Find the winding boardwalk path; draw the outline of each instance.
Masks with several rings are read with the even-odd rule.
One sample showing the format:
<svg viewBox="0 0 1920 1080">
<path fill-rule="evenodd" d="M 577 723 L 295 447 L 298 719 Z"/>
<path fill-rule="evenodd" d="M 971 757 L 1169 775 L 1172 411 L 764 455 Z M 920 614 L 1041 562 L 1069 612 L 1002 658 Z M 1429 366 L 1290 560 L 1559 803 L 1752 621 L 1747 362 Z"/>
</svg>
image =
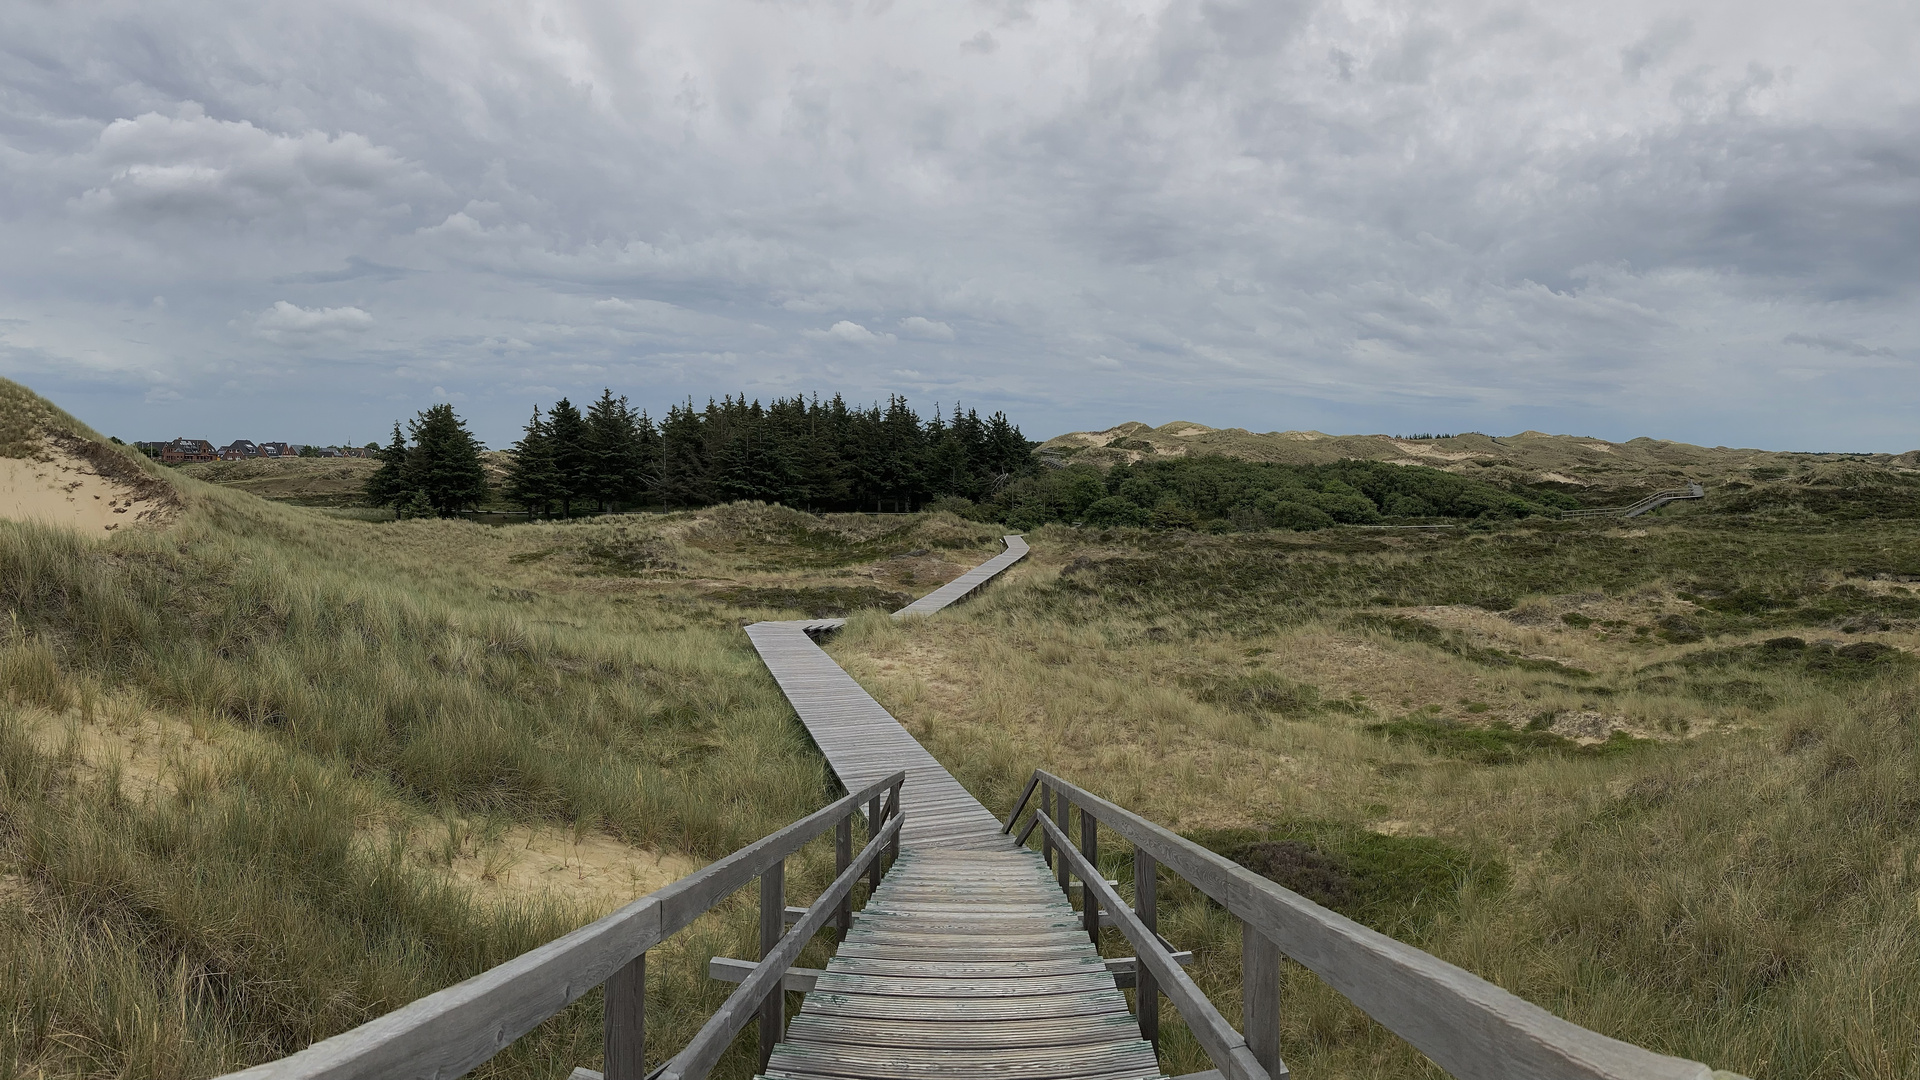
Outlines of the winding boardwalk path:
<svg viewBox="0 0 1920 1080">
<path fill-rule="evenodd" d="M 1038 854 L 1012 844 L 997 819 L 814 642 L 814 637 L 844 626 L 844 619 L 754 623 L 746 632 L 843 785 L 851 791 L 903 769 L 901 855 L 852 926 L 762 1073 L 780 1080 L 1144 1080 L 1162 1076 L 1153 1052 L 1082 924 Z M 932 614 L 976 592 L 1029 551 L 1020 536 L 1006 536 L 1007 551 L 893 614 L 896 618 Z"/>
<path fill-rule="evenodd" d="M 900 770 L 908 774 L 902 793 L 902 847 L 1008 847 L 998 820 L 954 779 L 883 707 L 816 645 L 813 636 L 841 628 L 845 619 L 762 622 L 746 627 L 746 633 L 844 787 L 856 790 Z M 934 613 L 978 591 L 996 575 L 1029 553 L 1021 536 L 1007 536 L 1007 551 L 897 612 L 894 618 Z"/>
</svg>

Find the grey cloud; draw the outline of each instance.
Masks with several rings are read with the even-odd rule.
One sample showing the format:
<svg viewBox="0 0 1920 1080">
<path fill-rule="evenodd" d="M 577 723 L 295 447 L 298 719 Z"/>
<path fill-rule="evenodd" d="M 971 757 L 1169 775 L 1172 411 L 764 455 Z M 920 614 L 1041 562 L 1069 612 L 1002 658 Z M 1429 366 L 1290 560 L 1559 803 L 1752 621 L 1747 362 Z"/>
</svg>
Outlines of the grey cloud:
<svg viewBox="0 0 1920 1080">
<path fill-rule="evenodd" d="M 329 284 L 360 280 L 391 281 L 416 272 L 400 267 L 384 265 L 352 254 L 345 259 L 343 268 L 339 270 L 318 270 L 279 275 L 271 280 L 276 284 Z"/>
<path fill-rule="evenodd" d="M 1268 427 L 1552 426 L 1533 414 L 1628 436 L 1649 419 L 1626 396 L 1731 387 L 1654 434 L 1732 443 L 1870 436 L 1905 449 L 1920 391 L 1865 387 L 1856 355 L 1807 341 L 1870 342 L 1899 356 L 1919 353 L 1920 78 L 1890 58 L 1920 49 L 1907 25 L 1864 0 L 1821 12 L 1786 5 L 1736 14 L 1693 3 L 1590 11 L 1533 1 L 1485 15 L 1466 4 L 1162 1 L 1136 12 L 1035 3 L 828 13 L 797 5 L 577 4 L 553 8 L 541 28 L 452 2 L 380 6 L 337 0 L 273 11 L 213 0 L 63 9 L 17 5 L 0 12 L 0 312 L 7 319 L 0 369 L 38 376 L 53 365 L 140 376 L 69 384 L 119 430 L 217 420 L 224 408 L 348 418 L 423 403 L 437 388 L 461 393 L 489 441 L 509 441 L 533 384 L 577 396 L 611 384 L 656 409 L 688 392 L 838 390 L 865 399 L 914 384 L 1020 412 L 1032 432 L 1159 414 Z M 226 389 L 235 370 L 276 370 L 302 389 L 294 406 Z M 149 385 L 179 389 L 180 399 L 141 404 Z M 356 329 L 323 318 L 366 312 Z"/>
<path fill-rule="evenodd" d="M 1638 39 L 1620 51 L 1621 71 L 1630 78 L 1638 78 L 1647 70 L 1660 66 L 1685 44 L 1693 34 L 1693 22 L 1683 15 L 1659 19 Z"/>
<path fill-rule="evenodd" d="M 1870 347 L 1854 341 L 1826 335 L 1810 335 L 1796 332 L 1785 335 L 1782 339 L 1783 343 L 1804 346 L 1844 355 L 1863 358 L 1882 357 L 1892 357 L 1896 355 L 1893 350 L 1885 347 Z"/>
</svg>

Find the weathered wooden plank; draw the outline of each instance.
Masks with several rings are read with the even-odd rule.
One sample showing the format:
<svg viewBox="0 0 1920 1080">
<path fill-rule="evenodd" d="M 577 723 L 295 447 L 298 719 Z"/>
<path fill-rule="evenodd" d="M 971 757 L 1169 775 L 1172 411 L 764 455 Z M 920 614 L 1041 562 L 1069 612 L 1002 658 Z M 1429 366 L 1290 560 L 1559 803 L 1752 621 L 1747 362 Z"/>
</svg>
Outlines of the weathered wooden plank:
<svg viewBox="0 0 1920 1080">
<path fill-rule="evenodd" d="M 936 1022 L 888 1017 L 848 1017 L 843 1015 L 802 1012 L 789 1026 L 789 1038 L 810 1043 L 906 1047 L 915 1046 L 985 1049 L 1083 1045 L 1091 1043 L 1122 1042 L 1137 1038 L 1131 1017 L 1123 1012 L 1092 1016 L 1055 1017 Z"/>
<path fill-rule="evenodd" d="M 1116 985 L 1113 970 L 1078 928 L 1080 916 L 1067 905 L 1032 852 L 1004 849 L 988 855 L 942 849 L 907 851 L 862 913 L 769 1063 L 766 1075 L 857 1080 L 919 1076 L 989 1080 L 1159 1076 L 1150 1045 L 1142 1041 Z"/>
<path fill-rule="evenodd" d="M 1006 1020 L 1085 1017 L 1124 1014 L 1126 1004 L 1098 995 L 1065 995 L 1042 998 L 1005 998 L 969 1000 L 836 994 L 817 990 L 807 996 L 801 1014 L 817 1013 L 825 1015 L 912 1019 L 930 1023 L 975 1022 Z"/>
<path fill-rule="evenodd" d="M 1024 1078 L 1028 1080 L 1049 1080 L 1095 1076 L 1127 1076 L 1149 1078 L 1161 1075 L 1156 1065 L 1142 1063 L 1143 1054 L 1150 1056 L 1150 1046 L 1137 1038 L 1130 1044 L 1075 1047 L 1071 1053 L 1061 1053 L 1049 1047 L 1006 1050 L 979 1050 L 918 1048 L 908 1055 L 886 1047 L 873 1050 L 851 1047 L 782 1043 L 766 1075 L 806 1073 L 877 1080 L 905 1080 L 916 1077 Z"/>
</svg>

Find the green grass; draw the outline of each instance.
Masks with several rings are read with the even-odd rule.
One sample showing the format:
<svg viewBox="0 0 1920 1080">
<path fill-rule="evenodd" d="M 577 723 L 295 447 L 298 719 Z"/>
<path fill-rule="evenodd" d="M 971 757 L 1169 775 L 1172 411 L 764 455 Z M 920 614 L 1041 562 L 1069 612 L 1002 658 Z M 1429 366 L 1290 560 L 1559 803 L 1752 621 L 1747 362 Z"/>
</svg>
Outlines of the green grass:
<svg viewBox="0 0 1920 1080">
<path fill-rule="evenodd" d="M 20 458 L 29 456 L 40 448 L 42 437 L 49 432 L 64 432 L 85 440 L 104 443 L 103 439 L 91 429 L 64 411 L 20 384 L 0 377 L 0 457 Z"/>
<path fill-rule="evenodd" d="M 376 522 L 282 506 L 169 475 L 183 506 L 173 528 L 96 540 L 0 522 L 0 1075 L 203 1077 L 282 1054 L 472 974 L 597 913 L 553 894 L 506 892 L 450 873 L 459 835 L 547 829 L 706 860 L 791 820 L 832 796 L 828 775 L 738 630 L 742 621 L 844 604 L 854 621 L 830 648 L 985 802 L 1002 809 L 1042 765 L 1597 1031 L 1756 1077 L 1889 1080 L 1920 1073 L 1920 700 L 1911 653 L 1920 618 L 1920 540 L 1904 522 L 1862 519 L 1838 530 L 1805 500 L 1726 514 L 1724 500 L 1639 525 L 1535 524 L 1445 535 L 1194 533 L 1045 528 L 1007 581 L 938 620 L 889 621 L 872 563 L 925 548 L 967 562 L 998 551 L 994 529 L 948 515 L 812 517 L 768 506 L 493 528 L 453 521 Z M 1288 969 L 1282 1048 L 1300 1076 L 1434 1076 L 1431 1065 L 1300 968 Z M 652 1045 L 681 1046 L 731 988 L 704 978 L 709 955 L 751 955 L 755 919 L 750 896 L 730 902 L 655 954 L 649 986 Z M 1238 1015 L 1239 929 L 1222 911 L 1170 883 L 1163 889 L 1162 932 L 1197 955 L 1191 974 L 1231 1019 Z M 599 1059 L 597 996 L 588 995 L 482 1070 L 486 1076 L 556 1076 Z M 832 859 L 816 845 L 789 866 L 793 901 L 824 886 Z M 1211 1067 L 1170 1013 L 1163 1067 L 1175 1074 Z M 1844 486 L 1820 464 L 1780 484 Z M 748 1035 L 717 1075 L 749 1075 Z M 1102 863 L 1128 882 L 1125 844 L 1108 843 Z M 158 724 L 175 733 L 163 752 L 134 738 Z"/>
<path fill-rule="evenodd" d="M 704 863 L 821 806 L 835 785 L 737 626 L 781 587 L 739 567 L 759 554 L 750 536 L 787 512 L 741 506 L 710 514 L 492 528 L 459 521 L 370 522 L 278 505 L 170 475 L 183 509 L 168 531 L 126 531 L 101 542 L 29 524 L 0 525 L 0 1063 L 6 1075 L 201 1077 L 280 1056 L 474 974 L 598 915 L 560 897 L 480 888 L 446 871 L 462 830 L 497 837 L 514 828 L 600 836 Z M 683 1044 L 732 988 L 705 978 L 706 958 L 754 949 L 754 907 L 734 900 L 656 953 L 648 1028 L 656 1054 Z M 559 1075 L 599 1059 L 597 993 L 507 1050 L 482 1075 Z M 982 542 L 984 530 L 896 517 L 870 546 L 917 548 Z M 789 863 L 790 896 L 801 902 L 831 878 L 831 854 L 818 844 Z M 735 578 L 742 595 L 718 600 L 633 556 L 661 550 L 706 582 Z M 752 1071 L 749 1034 L 715 1075 L 743 1077 Z M 164 754 L 137 741 L 157 723 L 179 735 Z M 813 521 L 815 531 L 866 534 L 869 524 Z"/>
<path fill-rule="evenodd" d="M 1584 744 L 1549 731 L 1535 728 L 1477 727 L 1420 716 L 1410 716 L 1382 723 L 1367 725 L 1366 730 L 1392 741 L 1400 740 L 1411 741 L 1435 753 L 1488 765 L 1510 764 L 1538 754 L 1600 756 L 1621 753 L 1648 744 L 1648 740 L 1637 739 L 1622 732 L 1615 732 L 1603 743 Z"/>
</svg>

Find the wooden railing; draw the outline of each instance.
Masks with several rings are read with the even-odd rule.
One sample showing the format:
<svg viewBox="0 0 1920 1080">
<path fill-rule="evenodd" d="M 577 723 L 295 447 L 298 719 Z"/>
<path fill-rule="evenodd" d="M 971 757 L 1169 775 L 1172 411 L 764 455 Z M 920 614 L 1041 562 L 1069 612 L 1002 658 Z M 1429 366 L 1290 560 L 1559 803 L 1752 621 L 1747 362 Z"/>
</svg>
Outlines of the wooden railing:
<svg viewBox="0 0 1920 1080">
<path fill-rule="evenodd" d="M 1675 501 L 1704 499 L 1705 491 L 1702 485 L 1690 482 L 1685 488 L 1655 492 L 1630 505 L 1611 507 L 1590 508 L 1562 511 L 1561 518 L 1572 518 L 1602 516 L 1637 517 Z"/>
<path fill-rule="evenodd" d="M 1144 1036 L 1158 1043 L 1158 994 L 1166 993 L 1224 1080 L 1280 1080 L 1289 1074 L 1280 1054 L 1280 980 L 1283 955 L 1299 963 L 1457 1078 L 1524 1077 L 1528 1080 L 1705 1080 L 1732 1077 L 1693 1061 L 1662 1055 L 1582 1028 L 1453 965 L 1328 910 L 1164 828 L 1045 771 L 1036 771 L 1003 827 L 1010 833 L 1032 802 L 1034 813 L 1016 839 L 1021 845 L 1038 828 L 1044 854 L 1056 862 L 1063 889 L 1070 875 L 1082 880 L 1088 932 L 1110 921 L 1132 944 L 1138 956 L 1138 1012 Z M 1241 920 L 1243 1033 L 1234 1031 L 1174 960 L 1169 947 L 1156 933 L 1156 881 L 1164 865 Z M 1131 908 L 1098 870 L 1100 825 L 1133 844 L 1135 901 Z M 1077 850 L 1069 826 L 1076 807 L 1081 829 Z"/>
<path fill-rule="evenodd" d="M 885 778 L 595 922 L 478 975 L 285 1058 L 227 1075 L 224 1080 L 448 1080 L 470 1071 L 598 985 L 604 985 L 604 1074 L 607 1080 L 702 1080 L 748 1020 L 758 1016 L 761 1065 L 783 1032 L 784 997 L 779 980 L 811 937 L 831 921 L 843 934 L 849 926 L 851 888 L 864 875 L 876 888 L 884 871 L 882 856 L 898 857 L 902 771 Z M 645 954 L 754 879 L 759 878 L 761 964 L 711 1017 L 685 1049 L 650 1074 L 645 1070 Z M 786 930 L 785 860 L 828 829 L 835 830 L 836 879 Z M 852 851 L 852 820 L 865 807 L 869 839 L 857 856 Z"/>
</svg>

